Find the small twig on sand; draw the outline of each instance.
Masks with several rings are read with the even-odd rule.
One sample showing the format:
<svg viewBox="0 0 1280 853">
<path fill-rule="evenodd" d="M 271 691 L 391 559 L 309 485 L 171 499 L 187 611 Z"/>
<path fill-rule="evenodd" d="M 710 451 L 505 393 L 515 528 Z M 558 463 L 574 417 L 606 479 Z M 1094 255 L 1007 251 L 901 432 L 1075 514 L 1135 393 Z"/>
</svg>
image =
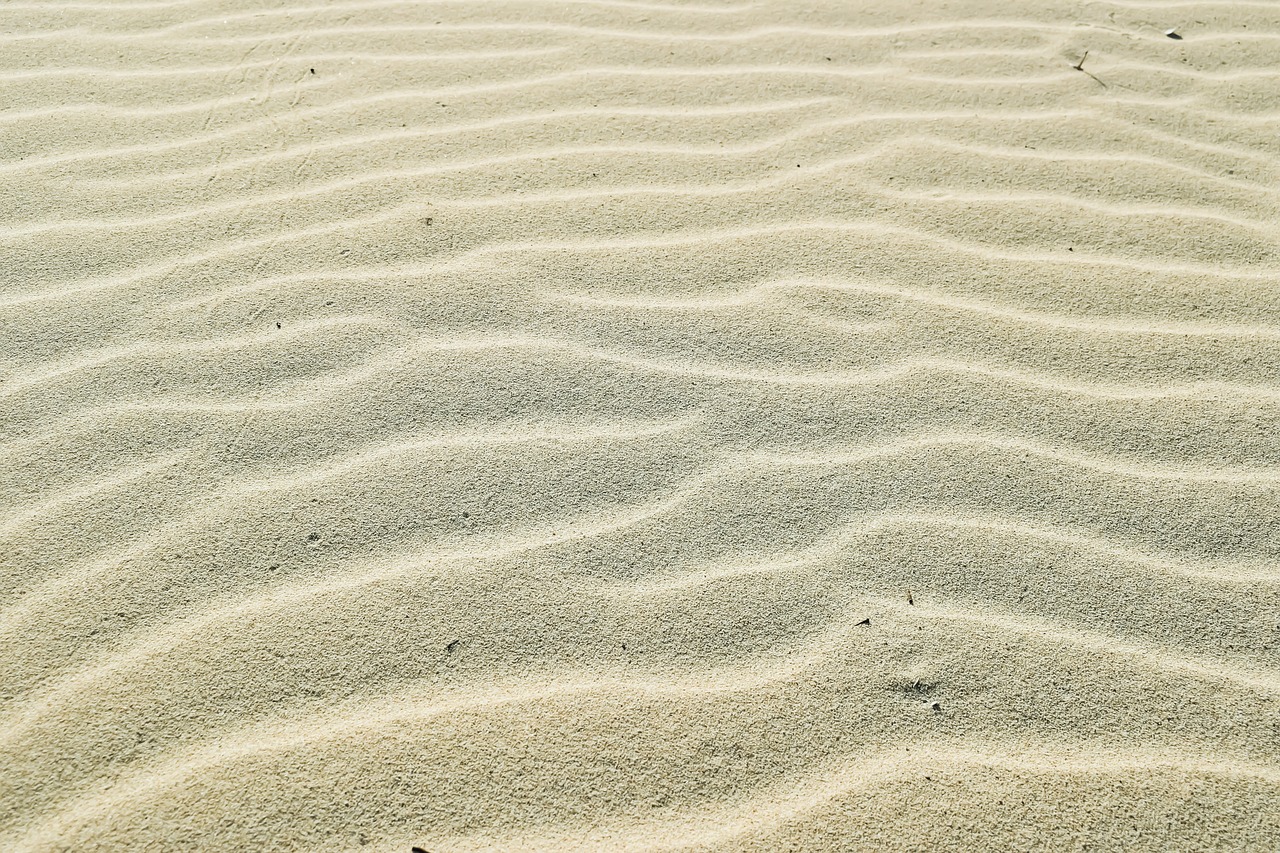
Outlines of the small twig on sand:
<svg viewBox="0 0 1280 853">
<path fill-rule="evenodd" d="M 1093 74 L 1083 68 L 1084 62 L 1090 52 L 1086 50 L 1079 61 L 1070 67 L 1085 74 L 1097 82 L 1105 88 L 1108 88 L 1106 84 Z"/>
</svg>

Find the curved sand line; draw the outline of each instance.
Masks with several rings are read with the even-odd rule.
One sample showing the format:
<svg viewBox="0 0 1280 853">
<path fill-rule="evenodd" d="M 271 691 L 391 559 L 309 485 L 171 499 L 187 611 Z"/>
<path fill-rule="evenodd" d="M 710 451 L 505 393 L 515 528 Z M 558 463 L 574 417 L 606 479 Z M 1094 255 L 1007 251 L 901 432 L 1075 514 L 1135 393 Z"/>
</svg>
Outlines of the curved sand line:
<svg viewBox="0 0 1280 853">
<path fill-rule="evenodd" d="M 552 545 L 552 537 L 545 534 L 531 542 L 455 554 L 423 555 L 424 565 L 412 568 L 401 563 L 355 569 L 346 576 L 319 584 L 306 583 L 278 586 L 265 595 L 220 604 L 163 625 L 150 626 L 131 644 L 117 644 L 92 663 L 86 663 L 4 713 L 10 718 L 8 737 L 16 737 L 42 714 L 49 714 L 58 704 L 92 692 L 93 682 L 145 667 L 154 658 L 209 633 L 228 632 L 227 622 L 251 624 L 268 611 L 306 606 L 327 596 L 418 573 L 437 572 L 449 565 L 496 560 Z M 1068 530 L 1057 530 L 995 518 L 966 518 L 950 515 L 896 514 L 857 519 L 820 545 L 785 559 L 777 558 L 751 565 L 734 564 L 697 573 L 620 585 L 610 591 L 620 602 L 633 599 L 642 603 L 683 594 L 696 587 L 761 575 L 769 576 L 805 568 L 821 569 L 855 542 L 893 529 L 929 526 L 1021 536 L 1113 557 L 1120 561 L 1164 572 L 1178 572 L 1194 578 L 1221 580 L 1242 584 L 1280 585 L 1280 574 L 1260 566 L 1244 571 L 1230 567 L 1190 564 L 1180 557 L 1147 555 L 1122 544 Z M 1020 622 L 1015 631 L 1067 642 L 1083 643 L 1112 653 L 1153 658 L 1162 668 L 1196 673 L 1199 678 L 1221 673 L 1222 678 L 1266 691 L 1272 691 L 1271 674 L 1236 672 L 1227 661 L 1198 661 L 1173 648 L 1127 646 L 1117 638 L 1099 639 L 1097 632 L 1080 632 L 1068 624 L 1036 628 Z M 933 607 L 901 612 L 914 618 L 970 621 L 975 618 L 956 610 Z M 554 542 L 558 547 L 575 538 L 587 538 L 618 529 L 618 525 L 586 532 L 575 532 Z M 894 609 L 897 603 L 862 599 L 864 605 Z M 977 621 L 987 623 L 992 617 L 984 616 Z"/>
<path fill-rule="evenodd" d="M 580 693 L 635 692 L 682 697 L 706 693 L 754 691 L 774 682 L 785 681 L 819 664 L 821 659 L 837 652 L 841 638 L 852 629 L 847 627 L 824 635 L 808 651 L 792 653 L 791 660 L 804 662 L 771 671 L 757 667 L 734 672 L 720 672 L 710 681 L 705 673 L 688 673 L 685 677 L 657 680 L 624 679 L 559 680 L 554 685 L 518 684 L 480 691 L 475 690 L 441 701 L 408 701 L 403 697 L 363 701 L 355 714 L 340 714 L 322 722 L 313 720 L 304 732 L 281 734 L 276 727 L 266 724 L 204 745 L 188 745 L 181 755 L 148 768 L 103 793 L 63 809 L 63 816 L 46 821 L 53 828 L 77 814 L 103 814 L 130 801 L 161 797 L 184 778 L 199 773 L 207 773 L 262 752 L 295 750 L 318 741 L 345 739 L 376 729 L 402 723 L 406 718 L 419 721 L 477 709 L 485 710 L 496 706 L 554 700 Z M 1270 765 L 1254 765 L 1248 768 L 1224 771 L 1265 778 L 1280 784 L 1280 769 Z M 1268 679 L 1257 686 L 1270 693 L 1280 688 L 1280 682 Z M 942 755 L 954 755 L 956 747 L 950 744 Z M 1211 664 L 1204 674 L 1218 679 Z M 1098 651 L 1111 651 L 1102 643 L 1097 644 Z M 1016 626 L 1037 633 L 1035 626 Z M 1185 668 L 1187 664 L 1175 663 L 1175 668 Z M 1107 772 L 1104 764 L 1096 772 Z"/>
<path fill-rule="evenodd" d="M 215 214 L 333 193 L 363 185 L 515 163 L 531 159 L 551 159 L 584 155 L 620 155 L 674 152 L 678 149 L 656 146 L 623 150 L 604 148 L 562 149 L 452 164 L 447 167 L 368 174 L 286 194 L 241 198 L 199 207 L 181 209 L 146 218 L 67 220 L 56 222 L 39 222 L 2 232 L 8 238 L 22 238 L 53 233 L 102 230 L 129 230 L 188 220 L 204 220 Z M 601 190 L 581 190 L 534 194 L 520 193 L 461 200 L 433 200 L 433 209 L 477 209 L 648 196 L 693 197 L 712 198 L 750 193 L 814 181 L 817 177 L 852 166 L 870 163 L 907 139 L 870 147 L 858 155 L 809 164 L 803 172 L 723 184 L 713 187 L 681 185 L 614 186 Z M 906 192 L 877 188 L 873 191 L 881 197 L 921 202 L 969 205 L 976 203 L 1003 204 L 1026 203 L 1073 208 L 1108 217 L 1146 217 L 1215 222 L 1268 235 L 1273 232 L 1273 221 L 1233 216 L 1205 208 L 1169 205 L 1123 205 L 1053 193 L 964 193 Z M 746 150 L 765 150 L 778 144 L 775 139 Z"/>
<path fill-rule="evenodd" d="M 866 233 L 920 240 L 948 250 L 998 260 L 1051 263 L 1071 267 L 1109 266 L 1139 272 L 1183 274 L 1247 281 L 1274 281 L 1277 273 L 1245 267 L 1223 269 L 1210 264 L 1189 262 L 1170 263 L 1064 252 L 1003 251 L 979 244 L 969 244 L 927 232 L 879 222 L 869 225 L 830 221 L 778 223 L 770 226 L 714 230 L 666 236 L 580 241 L 562 241 L 498 243 L 462 251 L 432 265 L 435 272 L 475 262 L 487 256 L 516 253 L 579 252 L 602 252 L 613 249 L 677 247 L 715 242 L 818 232 Z M 280 235 L 239 241 L 233 245 L 168 259 L 137 268 L 127 274 L 88 282 L 78 282 L 52 291 L 20 293 L 0 299 L 0 306 L 56 300 L 134 284 L 151 277 L 169 274 L 194 265 L 253 250 L 274 248 L 283 242 L 325 236 L 368 225 L 380 224 L 428 209 L 420 202 L 398 206 L 373 216 L 289 231 Z"/>
</svg>

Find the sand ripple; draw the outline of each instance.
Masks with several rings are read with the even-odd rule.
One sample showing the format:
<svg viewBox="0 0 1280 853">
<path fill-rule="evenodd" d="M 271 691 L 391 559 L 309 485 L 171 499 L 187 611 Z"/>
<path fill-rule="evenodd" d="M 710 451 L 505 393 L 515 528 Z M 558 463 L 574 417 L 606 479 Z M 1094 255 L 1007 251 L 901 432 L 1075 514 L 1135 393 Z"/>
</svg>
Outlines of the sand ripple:
<svg viewBox="0 0 1280 853">
<path fill-rule="evenodd" d="M 810 4 L 520 0 L 245 4 L 238 0 L 24 1 L 0 6 L 0 263 L 0 848 L 7 850 L 287 850 L 1274 849 L 1280 845 L 1280 181 L 1280 14 L 1270 2 Z"/>
</svg>

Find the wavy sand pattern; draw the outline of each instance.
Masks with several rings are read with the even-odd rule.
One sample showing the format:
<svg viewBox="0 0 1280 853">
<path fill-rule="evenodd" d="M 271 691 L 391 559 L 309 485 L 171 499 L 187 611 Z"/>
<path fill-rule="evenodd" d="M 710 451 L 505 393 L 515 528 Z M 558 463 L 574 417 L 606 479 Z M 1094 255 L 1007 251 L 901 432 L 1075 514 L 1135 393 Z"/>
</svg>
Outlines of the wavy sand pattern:
<svg viewBox="0 0 1280 853">
<path fill-rule="evenodd" d="M 1280 849 L 1280 7 L 1270 2 L 644 2 L 628 0 L 349 0 L 252 6 L 244 0 L 17 0 L 0 5 L 0 568 L 0 850 L 75 850 L 1163 850 Z"/>
</svg>

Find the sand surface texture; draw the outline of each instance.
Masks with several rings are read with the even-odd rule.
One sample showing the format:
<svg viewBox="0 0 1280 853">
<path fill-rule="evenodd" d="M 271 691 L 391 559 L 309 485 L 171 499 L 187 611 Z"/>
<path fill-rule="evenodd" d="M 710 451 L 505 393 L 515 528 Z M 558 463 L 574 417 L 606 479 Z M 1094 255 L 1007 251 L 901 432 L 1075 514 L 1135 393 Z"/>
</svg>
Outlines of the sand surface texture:
<svg viewBox="0 0 1280 853">
<path fill-rule="evenodd" d="M 2 851 L 817 850 L 1276 850 L 1280 837 L 1280 6 L 1272 2 L 760 2 L 280 0 L 5 0 L 0 15 L 0 842 Z"/>
</svg>

